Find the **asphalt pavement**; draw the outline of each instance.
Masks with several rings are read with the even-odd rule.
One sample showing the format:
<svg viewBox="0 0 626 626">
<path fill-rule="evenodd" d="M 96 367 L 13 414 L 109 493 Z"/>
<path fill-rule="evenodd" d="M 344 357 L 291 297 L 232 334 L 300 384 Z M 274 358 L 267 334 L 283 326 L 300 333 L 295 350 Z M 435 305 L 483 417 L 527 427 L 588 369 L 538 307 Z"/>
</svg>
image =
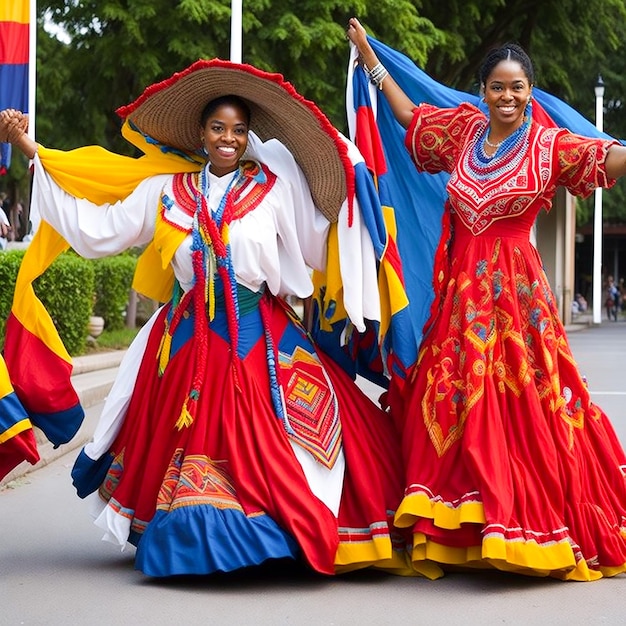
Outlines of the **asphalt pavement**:
<svg viewBox="0 0 626 626">
<path fill-rule="evenodd" d="M 87 503 L 76 498 L 69 475 L 79 445 L 88 438 L 117 365 L 111 362 L 97 370 L 90 361 L 84 371 L 76 371 L 76 382 L 84 382 L 84 398 L 91 397 L 87 421 L 75 445 L 47 454 L 34 472 L 22 467 L 0 486 L 0 625 L 50 625 L 151 624 L 308 625 L 477 624 L 626 624 L 626 576 L 589 583 L 567 583 L 494 572 L 452 573 L 437 581 L 397 577 L 369 571 L 331 578 L 314 575 L 298 566 L 284 563 L 229 575 L 152 580 L 133 569 L 134 548 L 122 551 L 100 540 L 101 533 L 90 521 Z M 586 376 L 593 398 L 608 414 L 626 448 L 626 379 L 624 375 L 626 352 L 626 320 L 589 327 L 579 324 L 569 330 L 571 346 L 582 373 Z M 370 396 L 377 397 L 379 389 L 361 381 Z"/>
</svg>

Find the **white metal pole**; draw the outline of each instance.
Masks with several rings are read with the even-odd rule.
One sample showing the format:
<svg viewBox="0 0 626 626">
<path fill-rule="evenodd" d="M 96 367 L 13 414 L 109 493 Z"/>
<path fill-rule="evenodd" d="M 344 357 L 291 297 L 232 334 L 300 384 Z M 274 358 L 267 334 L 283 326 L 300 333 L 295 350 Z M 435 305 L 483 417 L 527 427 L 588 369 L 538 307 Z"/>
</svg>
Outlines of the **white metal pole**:
<svg viewBox="0 0 626 626">
<path fill-rule="evenodd" d="M 29 45 L 28 68 L 28 106 L 29 122 L 28 135 L 35 141 L 35 125 L 36 103 L 36 41 L 37 19 L 36 0 L 29 0 Z"/>
<path fill-rule="evenodd" d="M 602 230 L 603 226 L 602 209 L 602 188 L 596 188 L 594 198 L 593 244 L 593 324 L 601 324 L 603 303 L 602 292 Z M 601 77 L 599 76 L 595 91 L 596 97 L 596 129 L 603 132 L 604 87 Z"/>
<path fill-rule="evenodd" d="M 231 62 L 238 63 L 242 63 L 242 0 L 231 0 L 231 35 L 230 58 Z"/>
</svg>

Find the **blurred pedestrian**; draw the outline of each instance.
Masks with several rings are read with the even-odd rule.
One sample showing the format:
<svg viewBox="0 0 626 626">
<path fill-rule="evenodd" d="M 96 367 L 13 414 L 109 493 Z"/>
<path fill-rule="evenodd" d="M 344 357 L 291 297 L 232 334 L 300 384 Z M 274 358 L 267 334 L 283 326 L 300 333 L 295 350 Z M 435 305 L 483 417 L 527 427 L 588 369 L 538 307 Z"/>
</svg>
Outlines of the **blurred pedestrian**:
<svg viewBox="0 0 626 626">
<path fill-rule="evenodd" d="M 617 321 L 618 317 L 618 312 L 621 304 L 620 301 L 620 292 L 614 280 L 613 276 L 608 276 L 608 285 L 607 285 L 605 305 L 608 319 L 610 320 Z"/>
<path fill-rule="evenodd" d="M 3 208 L 0 207 L 0 250 L 5 250 L 7 246 L 9 236 L 11 232 L 11 226 L 7 216 Z"/>
</svg>

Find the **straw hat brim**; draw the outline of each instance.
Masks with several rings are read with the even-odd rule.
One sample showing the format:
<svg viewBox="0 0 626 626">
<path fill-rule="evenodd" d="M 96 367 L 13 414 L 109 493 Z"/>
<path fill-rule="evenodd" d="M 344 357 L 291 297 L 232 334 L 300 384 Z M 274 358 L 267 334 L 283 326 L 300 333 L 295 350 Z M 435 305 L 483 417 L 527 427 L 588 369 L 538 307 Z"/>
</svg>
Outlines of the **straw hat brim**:
<svg viewBox="0 0 626 626">
<path fill-rule="evenodd" d="M 352 187 L 353 170 L 348 157 L 347 146 L 331 123 L 315 104 L 303 98 L 281 75 L 264 72 L 248 65 L 214 59 L 198 61 L 186 69 L 161 82 L 148 87 L 138 99 L 116 111 L 122 119 L 127 120 L 143 134 L 164 145 L 190 153 L 198 153 L 201 148 L 199 130 L 201 113 L 208 102 L 222 95 L 235 95 L 243 98 L 250 107 L 251 113 L 250 128 L 264 141 L 275 137 L 289 149 L 306 176 L 314 202 L 321 212 L 332 222 L 336 221 L 340 209 Z"/>
</svg>

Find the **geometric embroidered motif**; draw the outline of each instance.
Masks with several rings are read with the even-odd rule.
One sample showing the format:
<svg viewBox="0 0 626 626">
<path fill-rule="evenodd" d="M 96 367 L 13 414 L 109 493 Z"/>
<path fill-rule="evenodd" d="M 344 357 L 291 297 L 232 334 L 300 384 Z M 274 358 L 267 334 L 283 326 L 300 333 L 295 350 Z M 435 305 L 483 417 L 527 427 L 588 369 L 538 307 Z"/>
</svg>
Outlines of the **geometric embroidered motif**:
<svg viewBox="0 0 626 626">
<path fill-rule="evenodd" d="M 113 494 L 118 485 L 122 475 L 124 467 L 124 449 L 121 452 L 117 454 L 110 466 L 104 480 L 99 488 L 99 494 L 102 499 L 108 503 L 111 499 Z"/>
<path fill-rule="evenodd" d="M 341 449 L 342 434 L 336 395 L 322 365 L 316 357 L 301 346 L 296 346 L 292 354 L 279 352 L 280 378 L 284 390 L 287 419 L 291 428 L 287 435 L 296 443 L 311 454 L 319 462 L 329 468 L 333 467 Z"/>
<path fill-rule="evenodd" d="M 166 473 L 157 498 L 157 509 L 167 511 L 186 506 L 192 506 L 206 504 L 219 509 L 235 509 L 244 512 L 237 499 L 234 487 L 225 467 L 225 463 L 218 463 L 203 455 L 188 455 L 183 457 L 183 449 L 179 448 L 175 452 Z"/>
</svg>

